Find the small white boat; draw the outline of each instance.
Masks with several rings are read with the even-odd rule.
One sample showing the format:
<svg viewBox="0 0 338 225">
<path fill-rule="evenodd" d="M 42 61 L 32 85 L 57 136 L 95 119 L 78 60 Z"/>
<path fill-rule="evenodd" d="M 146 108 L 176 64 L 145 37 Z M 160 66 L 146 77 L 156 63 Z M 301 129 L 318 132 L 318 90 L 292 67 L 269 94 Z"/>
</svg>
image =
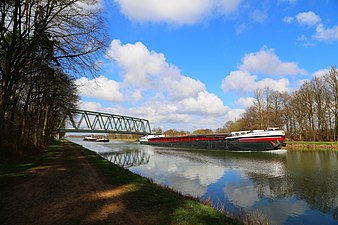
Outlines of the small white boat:
<svg viewBox="0 0 338 225">
<path fill-rule="evenodd" d="M 147 135 L 140 138 L 139 141 L 142 145 L 142 143 L 146 143 L 150 140 L 149 139 L 157 138 L 161 138 L 165 137 L 165 135 L 159 134 L 149 134 L 151 135 Z"/>
<path fill-rule="evenodd" d="M 93 141 L 93 142 L 97 141 L 97 138 L 92 137 L 90 136 L 86 136 L 86 138 L 85 136 L 83 140 L 86 141 Z"/>
</svg>

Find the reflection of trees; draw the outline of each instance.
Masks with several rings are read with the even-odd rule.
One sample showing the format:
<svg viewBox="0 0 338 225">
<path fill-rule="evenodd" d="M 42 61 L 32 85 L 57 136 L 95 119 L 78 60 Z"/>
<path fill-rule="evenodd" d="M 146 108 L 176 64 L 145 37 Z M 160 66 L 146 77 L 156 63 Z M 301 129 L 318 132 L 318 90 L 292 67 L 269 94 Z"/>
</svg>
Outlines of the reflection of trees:
<svg viewBox="0 0 338 225">
<path fill-rule="evenodd" d="M 306 201 L 311 209 L 318 210 L 324 213 L 332 214 L 335 219 L 338 219 L 338 178 L 337 174 L 338 162 L 338 152 L 289 152 L 287 155 L 287 159 L 285 164 L 286 170 L 285 176 L 277 177 L 272 177 L 268 175 L 256 173 L 256 171 L 246 173 L 252 180 L 260 196 L 283 197 L 290 197 L 294 194 L 299 199 Z M 257 163 L 261 163 L 261 161 L 257 161 Z"/>
<path fill-rule="evenodd" d="M 291 179 L 294 191 L 300 199 L 305 199 L 311 208 L 320 210 L 321 212 L 333 214 L 334 218 L 338 220 L 338 175 L 338 152 L 321 152 L 320 154 L 315 152 L 308 152 L 304 153 L 298 152 L 290 152 L 288 155 L 287 165 L 288 171 L 288 175 Z"/>
<path fill-rule="evenodd" d="M 283 198 L 291 197 L 294 193 L 293 194 L 292 186 L 287 179 L 285 179 L 282 177 L 272 177 L 264 174 L 251 173 L 251 172 L 246 174 L 252 180 L 258 195 L 262 198 L 263 197 Z"/>
<path fill-rule="evenodd" d="M 136 151 L 130 151 L 126 152 L 115 152 L 103 153 L 99 154 L 101 155 L 106 159 L 112 162 L 113 163 L 125 168 L 134 167 L 132 166 L 137 166 L 149 163 L 150 155 L 144 152 Z"/>
</svg>

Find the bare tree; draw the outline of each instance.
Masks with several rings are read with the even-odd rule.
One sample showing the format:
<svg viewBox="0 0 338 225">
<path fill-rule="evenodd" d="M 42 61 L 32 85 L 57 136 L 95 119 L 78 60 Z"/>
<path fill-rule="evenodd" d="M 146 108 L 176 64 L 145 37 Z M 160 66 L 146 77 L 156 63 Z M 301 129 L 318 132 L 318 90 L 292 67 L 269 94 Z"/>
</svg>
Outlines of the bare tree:
<svg viewBox="0 0 338 225">
<path fill-rule="evenodd" d="M 336 67 L 334 66 L 333 66 L 328 73 L 324 76 L 327 83 L 329 93 L 331 98 L 331 102 L 330 109 L 332 113 L 334 116 L 334 138 L 333 138 L 336 142 L 338 135 L 338 72 Z"/>
<path fill-rule="evenodd" d="M 264 110 L 265 106 L 263 96 L 263 90 L 261 89 L 256 89 L 254 92 L 254 99 L 255 97 L 254 105 L 257 111 L 257 118 L 259 122 L 259 128 L 263 128 L 264 126 L 264 118 L 263 113 L 264 115 Z"/>
</svg>

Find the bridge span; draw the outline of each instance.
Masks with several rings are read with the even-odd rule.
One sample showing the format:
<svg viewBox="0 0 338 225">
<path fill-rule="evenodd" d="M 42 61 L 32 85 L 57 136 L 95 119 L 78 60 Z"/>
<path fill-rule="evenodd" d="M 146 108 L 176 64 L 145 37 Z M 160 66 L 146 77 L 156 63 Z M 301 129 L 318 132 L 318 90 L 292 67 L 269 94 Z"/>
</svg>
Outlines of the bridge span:
<svg viewBox="0 0 338 225">
<path fill-rule="evenodd" d="M 100 112 L 88 111 L 84 110 L 72 109 L 67 114 L 62 123 L 58 131 L 61 133 L 75 132 L 78 133 L 108 133 L 131 134 L 138 134 L 143 135 L 150 134 L 151 130 L 150 125 L 148 120 L 144 119 L 126 116 Z"/>
</svg>

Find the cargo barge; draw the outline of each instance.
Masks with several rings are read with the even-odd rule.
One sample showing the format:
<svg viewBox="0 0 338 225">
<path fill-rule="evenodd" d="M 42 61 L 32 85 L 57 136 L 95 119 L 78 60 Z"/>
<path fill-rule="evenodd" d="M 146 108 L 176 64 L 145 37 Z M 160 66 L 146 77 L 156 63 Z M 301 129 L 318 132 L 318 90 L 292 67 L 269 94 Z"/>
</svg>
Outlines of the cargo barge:
<svg viewBox="0 0 338 225">
<path fill-rule="evenodd" d="M 88 137 L 84 137 L 83 141 L 84 139 L 84 141 L 97 142 L 109 142 L 109 139 L 107 138 L 97 138 L 90 136 L 86 136 Z"/>
<path fill-rule="evenodd" d="M 163 135 L 148 135 L 140 138 L 140 143 L 145 144 L 157 146 L 169 147 L 182 148 L 205 149 L 225 150 L 236 151 L 263 151 L 276 150 L 280 149 L 284 146 L 286 146 L 285 139 L 285 132 L 276 128 L 269 128 L 266 130 L 258 130 L 242 131 L 232 132 L 228 134 L 199 135 L 178 136 L 174 137 L 166 137 Z"/>
</svg>

